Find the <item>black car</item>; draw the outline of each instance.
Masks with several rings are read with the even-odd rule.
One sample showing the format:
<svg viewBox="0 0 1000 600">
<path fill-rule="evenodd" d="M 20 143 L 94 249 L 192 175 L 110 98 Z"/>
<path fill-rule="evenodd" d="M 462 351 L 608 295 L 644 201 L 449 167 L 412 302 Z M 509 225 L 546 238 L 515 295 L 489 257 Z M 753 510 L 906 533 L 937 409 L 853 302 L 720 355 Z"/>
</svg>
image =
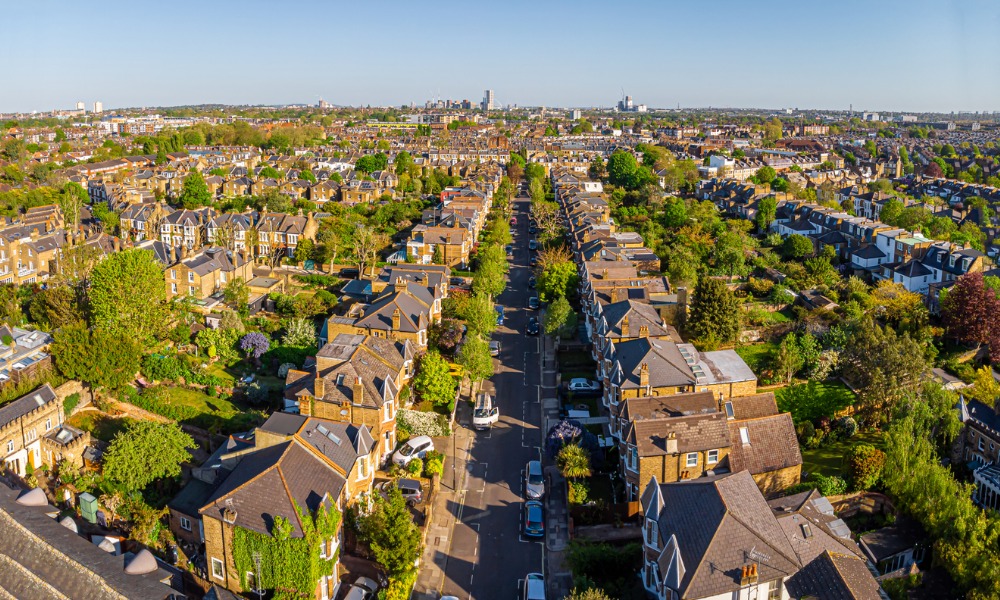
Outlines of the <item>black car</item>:
<svg viewBox="0 0 1000 600">
<path fill-rule="evenodd" d="M 539 335 L 540 331 L 540 328 L 538 320 L 536 317 L 531 317 L 528 322 L 526 328 L 525 333 L 532 336 Z"/>
<path fill-rule="evenodd" d="M 529 261 L 529 265 L 533 267 L 537 265 L 538 261 L 538 260 L 537 256 L 532 256 Z"/>
<path fill-rule="evenodd" d="M 537 232 L 537 228 L 533 225 L 528 228 L 528 233 L 533 235 Z"/>
<path fill-rule="evenodd" d="M 450 281 L 450 285 L 455 286 L 460 286 L 465 284 L 465 279 L 461 277 L 453 277 L 448 281 Z"/>
<path fill-rule="evenodd" d="M 535 276 L 531 276 L 528 281 L 528 287 L 532 289 L 536 289 L 537 280 Z"/>
</svg>

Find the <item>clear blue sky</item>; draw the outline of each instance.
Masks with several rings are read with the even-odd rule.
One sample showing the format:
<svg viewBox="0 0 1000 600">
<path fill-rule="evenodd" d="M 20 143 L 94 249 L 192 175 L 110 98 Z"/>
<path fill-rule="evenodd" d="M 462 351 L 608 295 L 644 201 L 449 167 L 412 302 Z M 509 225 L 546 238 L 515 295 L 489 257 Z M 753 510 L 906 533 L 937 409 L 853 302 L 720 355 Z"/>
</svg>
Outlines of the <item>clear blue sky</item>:
<svg viewBox="0 0 1000 600">
<path fill-rule="evenodd" d="M 5 2 L 0 22 L 0 112 L 67 108 L 79 101 L 103 100 L 105 107 L 213 103 L 274 104 L 325 100 L 348 105 L 422 103 L 433 96 L 480 101 L 484 88 L 494 88 L 497 102 L 551 106 L 610 106 L 619 99 L 622 89 L 649 107 L 696 106 L 844 108 L 853 103 L 855 110 L 1000 110 L 1000 2 L 990 1 L 697 1 L 453 1 L 327 0 L 270 2 L 221 0 L 146 2 Z"/>
</svg>

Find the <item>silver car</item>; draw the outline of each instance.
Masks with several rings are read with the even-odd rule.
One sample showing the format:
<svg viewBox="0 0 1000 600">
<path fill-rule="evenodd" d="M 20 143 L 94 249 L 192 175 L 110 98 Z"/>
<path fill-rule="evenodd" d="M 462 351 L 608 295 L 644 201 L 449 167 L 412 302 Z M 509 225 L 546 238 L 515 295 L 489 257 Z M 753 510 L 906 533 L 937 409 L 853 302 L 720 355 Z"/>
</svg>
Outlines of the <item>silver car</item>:
<svg viewBox="0 0 1000 600">
<path fill-rule="evenodd" d="M 359 577 L 349 589 L 343 600 L 374 600 L 377 598 L 378 584 L 374 581 L 366 577 Z"/>
<path fill-rule="evenodd" d="M 528 499 L 539 499 L 543 497 L 545 493 L 545 485 L 541 462 L 537 460 L 532 460 L 527 463 L 525 470 L 525 492 Z"/>
</svg>

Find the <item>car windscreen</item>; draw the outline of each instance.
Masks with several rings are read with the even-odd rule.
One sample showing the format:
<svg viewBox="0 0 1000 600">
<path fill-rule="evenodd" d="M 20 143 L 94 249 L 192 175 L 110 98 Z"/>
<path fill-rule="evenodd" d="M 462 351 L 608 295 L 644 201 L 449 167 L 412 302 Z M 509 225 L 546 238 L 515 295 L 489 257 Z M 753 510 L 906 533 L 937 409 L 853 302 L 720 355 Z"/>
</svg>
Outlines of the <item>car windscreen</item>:
<svg viewBox="0 0 1000 600">
<path fill-rule="evenodd" d="M 478 408 L 474 410 L 474 418 L 487 418 L 490 414 L 490 410 L 486 408 Z"/>
<path fill-rule="evenodd" d="M 529 484 L 535 485 L 539 485 L 543 483 L 543 477 L 541 473 L 529 473 L 528 480 Z"/>
<path fill-rule="evenodd" d="M 415 451 L 415 447 L 407 444 L 401 448 L 400 453 L 402 456 L 407 457 L 411 455 Z"/>
</svg>

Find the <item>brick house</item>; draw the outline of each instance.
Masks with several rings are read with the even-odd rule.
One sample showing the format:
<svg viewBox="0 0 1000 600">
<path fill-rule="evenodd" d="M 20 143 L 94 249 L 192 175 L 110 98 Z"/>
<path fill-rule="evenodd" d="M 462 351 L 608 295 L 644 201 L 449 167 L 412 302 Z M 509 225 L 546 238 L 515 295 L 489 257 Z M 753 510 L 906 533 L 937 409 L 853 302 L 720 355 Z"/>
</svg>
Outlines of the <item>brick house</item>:
<svg viewBox="0 0 1000 600">
<path fill-rule="evenodd" d="M 0 408 L 0 447 L 3 453 L 5 467 L 24 477 L 28 470 L 45 464 L 54 468 L 60 460 L 65 459 L 81 465 L 83 449 L 89 442 L 89 433 L 63 426 L 63 403 L 49 383 L 38 388 Z"/>
<path fill-rule="evenodd" d="M 332 316 L 326 321 L 320 335 L 321 340 L 328 339 L 340 333 L 361 334 L 395 340 L 407 340 L 417 348 L 426 349 L 428 341 L 428 328 L 441 319 L 442 298 L 438 296 L 438 288 L 430 284 L 430 279 L 417 281 L 411 278 L 396 278 L 392 285 L 387 287 L 370 305 L 355 304 L 347 316 Z"/>
<path fill-rule="evenodd" d="M 209 247 L 189 257 L 186 248 L 182 250 L 182 259 L 166 268 L 165 275 L 166 294 L 168 300 L 178 296 L 188 295 L 198 299 L 204 299 L 219 291 L 235 278 L 240 277 L 246 282 L 253 279 L 253 264 L 245 252 L 233 252 L 217 247 Z"/>
</svg>

